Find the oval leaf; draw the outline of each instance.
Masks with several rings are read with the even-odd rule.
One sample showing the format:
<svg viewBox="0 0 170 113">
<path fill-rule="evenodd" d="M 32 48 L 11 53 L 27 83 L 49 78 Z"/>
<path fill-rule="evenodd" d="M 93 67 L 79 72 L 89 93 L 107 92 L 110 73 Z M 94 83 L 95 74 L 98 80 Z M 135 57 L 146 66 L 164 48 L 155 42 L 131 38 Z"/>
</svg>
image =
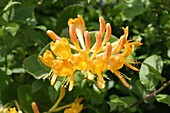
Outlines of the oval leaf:
<svg viewBox="0 0 170 113">
<path fill-rule="evenodd" d="M 166 80 L 161 76 L 161 74 L 163 67 L 163 61 L 161 57 L 156 55 L 153 55 L 151 56 L 144 60 L 144 61 L 141 66 L 139 75 L 141 83 L 146 87 L 148 91 L 153 91 L 157 85 L 160 80 L 161 80 L 162 82 Z"/>
</svg>

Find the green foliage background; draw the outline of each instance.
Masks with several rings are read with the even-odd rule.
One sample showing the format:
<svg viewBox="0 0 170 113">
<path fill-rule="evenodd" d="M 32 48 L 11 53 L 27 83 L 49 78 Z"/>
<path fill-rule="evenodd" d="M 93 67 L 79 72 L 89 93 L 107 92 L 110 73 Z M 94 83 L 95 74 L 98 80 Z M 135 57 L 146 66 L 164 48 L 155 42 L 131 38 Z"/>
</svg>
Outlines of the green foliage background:
<svg viewBox="0 0 170 113">
<path fill-rule="evenodd" d="M 75 86 L 73 92 L 68 92 L 61 104 L 72 102 L 76 96 L 81 96 L 85 97 L 83 102 L 85 109 L 81 112 L 86 113 L 117 113 L 122 111 L 134 103 L 160 87 L 166 82 L 170 80 L 170 76 L 169 72 L 170 66 L 170 0 L 0 0 L 0 79 L 0 106 L 4 105 L 8 102 L 11 107 L 14 106 L 14 100 L 17 100 L 22 109 L 26 113 L 32 113 L 31 104 L 32 100 L 36 102 L 41 112 L 48 111 L 50 107 L 54 104 L 59 94 L 60 80 L 54 86 L 50 86 L 48 79 L 44 81 L 41 79 L 48 71 L 48 69 L 42 67 L 40 63 L 38 62 L 37 57 L 40 51 L 51 41 L 47 36 L 45 32 L 47 29 L 51 29 L 61 37 L 68 37 L 68 27 L 67 22 L 69 18 L 75 18 L 78 14 L 82 15 L 85 20 L 87 29 L 93 31 L 97 30 L 99 27 L 98 19 L 101 15 L 105 18 L 106 22 L 110 23 L 112 27 L 112 34 L 119 38 L 123 33 L 121 27 L 129 26 L 129 39 L 135 38 L 142 41 L 143 45 L 136 50 L 131 57 L 141 62 L 138 66 L 140 73 L 138 73 L 126 68 L 121 69 L 121 72 L 125 73 L 127 76 L 132 78 L 131 84 L 132 88 L 128 89 L 124 87 L 116 77 L 110 72 L 106 72 L 107 76 L 112 79 L 107 81 L 107 87 L 102 91 L 97 88 L 95 84 L 80 77 L 77 71 L 75 75 Z M 134 107 L 126 112 L 147 113 L 153 112 L 156 113 L 166 113 L 170 112 L 170 87 L 167 87 L 157 95 L 148 99 L 139 105 Z"/>
</svg>

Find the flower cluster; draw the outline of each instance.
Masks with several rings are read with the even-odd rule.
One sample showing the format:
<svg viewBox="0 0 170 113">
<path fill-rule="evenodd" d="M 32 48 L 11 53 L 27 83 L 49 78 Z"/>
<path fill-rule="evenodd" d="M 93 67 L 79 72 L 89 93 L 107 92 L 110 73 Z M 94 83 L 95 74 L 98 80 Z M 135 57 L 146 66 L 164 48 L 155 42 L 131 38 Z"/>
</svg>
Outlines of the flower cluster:
<svg viewBox="0 0 170 113">
<path fill-rule="evenodd" d="M 39 56 L 40 60 L 47 66 L 51 68 L 50 76 L 52 72 L 51 84 L 53 85 L 55 82 L 57 78 L 57 76 L 60 76 L 67 77 L 67 83 L 69 83 L 69 90 L 70 92 L 73 88 L 74 84 L 74 73 L 77 69 L 83 72 L 89 80 L 94 80 L 95 75 L 97 78 L 97 84 L 100 89 L 103 89 L 105 86 L 105 81 L 102 74 L 105 70 L 109 70 L 118 77 L 125 86 L 129 88 L 130 86 L 119 71 L 124 65 L 136 71 L 140 71 L 135 67 L 130 64 L 135 62 L 128 60 L 128 56 L 134 51 L 135 46 L 140 46 L 143 44 L 140 42 L 136 42 L 132 40 L 127 40 L 128 34 L 128 27 L 125 28 L 123 27 L 124 34 L 116 41 L 111 43 L 112 42 L 108 42 L 111 37 L 111 33 L 112 31 L 111 26 L 109 23 L 105 23 L 104 17 L 100 17 L 99 20 L 100 26 L 99 31 L 95 31 L 95 43 L 92 45 L 90 33 L 86 30 L 85 23 L 83 19 L 79 14 L 78 17 L 74 19 L 69 19 L 68 24 L 69 28 L 69 32 L 71 43 L 69 43 L 68 39 L 63 37 L 62 38 L 55 34 L 53 31 L 49 30 L 47 31 L 47 35 L 54 41 L 50 43 L 50 47 L 51 51 L 47 49 L 43 55 L 44 56 Z M 73 50 L 77 52 L 73 53 Z"/>
</svg>

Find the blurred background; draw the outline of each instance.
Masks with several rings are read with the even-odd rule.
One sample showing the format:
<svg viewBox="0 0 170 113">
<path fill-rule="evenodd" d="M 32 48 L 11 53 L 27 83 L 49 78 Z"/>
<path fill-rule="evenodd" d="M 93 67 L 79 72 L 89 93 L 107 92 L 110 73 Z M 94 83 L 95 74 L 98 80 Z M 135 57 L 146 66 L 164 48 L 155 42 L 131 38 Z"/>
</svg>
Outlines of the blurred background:
<svg viewBox="0 0 170 113">
<path fill-rule="evenodd" d="M 82 113 L 103 113 L 105 112 L 116 113 L 120 112 L 138 100 L 162 86 L 162 84 L 170 79 L 170 9 L 170 0 L 0 0 L 0 107 L 6 105 L 9 107 L 15 106 L 15 101 L 17 101 L 24 112 L 31 113 L 33 112 L 30 106 L 30 102 L 36 101 L 41 112 L 47 111 L 54 103 L 59 94 L 58 89 L 60 83 L 56 83 L 54 87 L 50 85 L 48 80 L 43 81 L 41 78 L 46 71 L 40 65 L 37 60 L 38 53 L 52 40 L 46 35 L 46 30 L 50 29 L 60 36 L 69 38 L 67 22 L 69 18 L 76 18 L 78 14 L 84 18 L 87 31 L 94 31 L 99 29 L 98 17 L 103 16 L 106 22 L 111 24 L 112 28 L 112 34 L 119 38 L 123 33 L 122 27 L 129 26 L 129 34 L 128 39 L 135 39 L 142 42 L 142 46 L 137 48 L 131 57 L 141 62 L 145 61 L 153 67 L 148 67 L 149 71 L 145 69 L 146 65 L 142 67 L 140 63 L 137 67 L 141 70 L 140 73 L 135 72 L 125 67 L 119 70 L 132 78 L 132 82 L 130 82 L 133 88 L 129 89 L 125 88 L 111 72 L 105 72 L 112 81 L 108 82 L 108 87 L 103 91 L 96 91 L 93 85 L 86 87 L 84 91 L 75 86 L 75 90 L 67 95 L 64 101 L 66 102 L 72 100 L 77 96 L 81 96 L 85 97 L 85 104 L 87 108 Z M 165 95 L 155 96 L 134 107 L 127 112 L 131 113 L 148 113 L 152 112 L 157 113 L 166 113 L 170 112 L 170 87 L 167 87 L 160 93 Z M 167 95 L 167 99 L 163 97 Z M 86 80 L 84 84 L 86 85 Z"/>
</svg>

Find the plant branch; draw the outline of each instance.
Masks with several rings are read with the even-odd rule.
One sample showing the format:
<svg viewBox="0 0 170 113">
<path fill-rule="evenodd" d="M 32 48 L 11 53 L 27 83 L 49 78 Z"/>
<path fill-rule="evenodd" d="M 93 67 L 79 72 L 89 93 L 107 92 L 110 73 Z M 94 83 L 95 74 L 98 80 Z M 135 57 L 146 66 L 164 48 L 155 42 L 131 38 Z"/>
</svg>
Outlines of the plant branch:
<svg viewBox="0 0 170 113">
<path fill-rule="evenodd" d="M 170 85 L 170 79 L 169 81 L 163 84 L 160 88 L 153 92 L 147 95 L 138 101 L 131 105 L 127 108 L 120 112 L 120 113 L 124 113 L 134 107 L 138 105 L 148 99 L 154 96 L 160 92 L 168 86 Z"/>
</svg>

